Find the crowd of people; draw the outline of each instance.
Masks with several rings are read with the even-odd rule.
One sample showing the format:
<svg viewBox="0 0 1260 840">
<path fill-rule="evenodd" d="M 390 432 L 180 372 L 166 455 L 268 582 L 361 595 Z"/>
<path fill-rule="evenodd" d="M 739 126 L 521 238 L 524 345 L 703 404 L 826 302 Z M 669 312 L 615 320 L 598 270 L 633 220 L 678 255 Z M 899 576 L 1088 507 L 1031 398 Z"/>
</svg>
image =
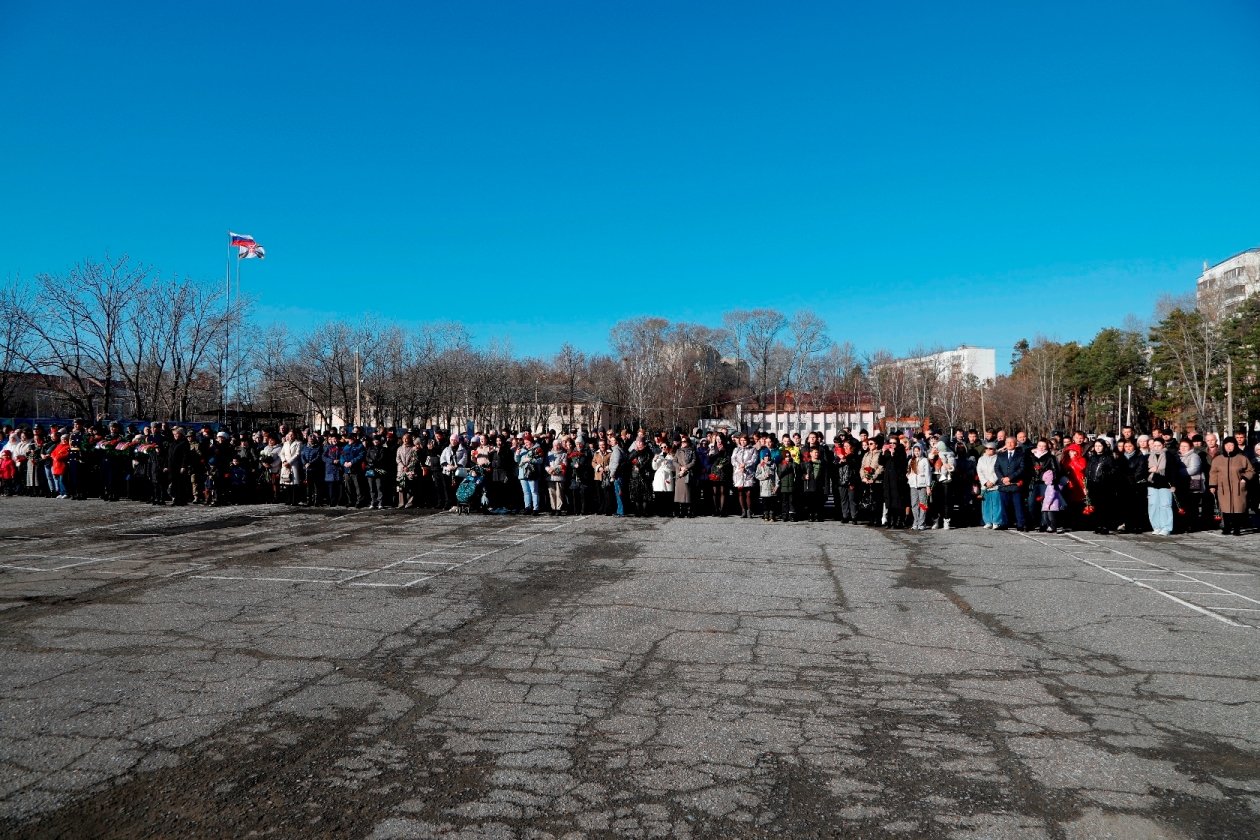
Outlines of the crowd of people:
<svg viewBox="0 0 1260 840">
<path fill-rule="evenodd" d="M 6 429 L 0 465 L 2 492 L 60 499 L 127 500 L 155 505 L 279 503 L 315 507 L 470 509 L 484 513 L 661 517 L 732 516 L 769 522 L 822 521 L 919 530 L 976 526 L 991 529 L 1172 534 L 1213 528 L 1236 536 L 1260 510 L 1260 442 L 1249 446 L 1244 433 L 1220 440 L 1213 434 L 1176 437 L 1167 429 L 1143 435 L 1126 426 L 1117 437 L 1055 434 L 1040 439 L 1002 430 L 873 434 L 845 429 L 828 443 L 816 432 L 784 434 L 693 430 L 692 434 L 622 430 L 460 433 L 351 427 L 323 432 L 285 427 L 238 434 L 157 423 L 140 427 L 113 422 L 92 425 L 76 420 L 61 426 Z"/>
</svg>

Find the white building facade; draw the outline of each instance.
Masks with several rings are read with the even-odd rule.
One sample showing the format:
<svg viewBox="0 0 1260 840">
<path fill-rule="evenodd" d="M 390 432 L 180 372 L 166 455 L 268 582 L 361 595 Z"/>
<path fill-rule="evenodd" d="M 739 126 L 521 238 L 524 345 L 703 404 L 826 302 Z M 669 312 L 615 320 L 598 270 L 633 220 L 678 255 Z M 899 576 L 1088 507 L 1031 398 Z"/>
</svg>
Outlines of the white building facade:
<svg viewBox="0 0 1260 840">
<path fill-rule="evenodd" d="M 1254 248 L 1235 255 L 1210 267 L 1204 262 L 1204 269 L 1197 282 L 1196 289 L 1196 302 L 1200 311 L 1210 318 L 1214 319 L 1228 316 L 1248 298 L 1260 292 L 1260 248 Z"/>
<path fill-rule="evenodd" d="M 931 364 L 944 375 L 956 369 L 963 376 L 973 376 L 981 383 L 992 382 L 996 377 L 996 348 L 984 348 L 961 344 L 958 348 L 920 357 L 901 360 L 897 363 L 909 366 Z"/>
<path fill-rule="evenodd" d="M 804 435 L 811 431 L 818 432 L 829 442 L 844 429 L 850 429 L 855 436 L 862 428 L 873 434 L 880 430 L 883 411 L 867 410 L 845 411 L 771 410 L 767 411 L 749 410 L 739 405 L 735 421 L 723 420 L 703 421 L 706 427 L 720 428 L 725 427 L 735 430 L 769 432 L 780 436 L 786 433 L 799 432 Z"/>
</svg>

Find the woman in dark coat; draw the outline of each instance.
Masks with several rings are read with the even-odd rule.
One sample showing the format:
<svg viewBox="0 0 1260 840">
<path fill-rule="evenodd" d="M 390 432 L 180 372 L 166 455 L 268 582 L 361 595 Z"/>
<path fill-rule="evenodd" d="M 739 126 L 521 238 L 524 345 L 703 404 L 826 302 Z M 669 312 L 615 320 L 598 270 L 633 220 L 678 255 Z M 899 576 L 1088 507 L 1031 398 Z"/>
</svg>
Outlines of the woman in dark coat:
<svg viewBox="0 0 1260 840">
<path fill-rule="evenodd" d="M 714 508 L 714 513 L 718 516 L 725 516 L 725 506 L 727 495 L 727 487 L 730 483 L 732 472 L 730 455 L 723 441 L 719 436 L 709 454 L 707 473 L 705 477 L 709 485 Z"/>
<path fill-rule="evenodd" d="M 907 508 L 909 497 L 908 484 L 906 479 L 907 455 L 905 450 L 899 442 L 889 442 L 883 447 L 879 462 L 883 469 L 883 496 L 887 518 L 886 526 L 890 528 L 904 528 L 907 523 Z"/>
<path fill-rule="evenodd" d="M 641 438 L 632 442 L 628 456 L 630 466 L 629 475 L 629 498 L 636 514 L 640 516 L 649 516 L 654 502 L 652 483 L 654 472 L 652 465 L 653 452 Z"/>
<path fill-rule="evenodd" d="M 1123 509 L 1121 513 L 1123 520 L 1123 530 L 1128 533 L 1142 533 L 1151 529 L 1147 513 L 1147 490 L 1149 486 L 1149 473 L 1147 456 L 1141 453 L 1133 442 L 1127 441 L 1122 444 L 1122 450 L 1118 462 L 1123 468 Z"/>
<path fill-rule="evenodd" d="M 802 449 L 801 480 L 800 497 L 803 503 L 805 520 L 812 522 L 821 522 L 827 472 L 820 449 Z"/>
<path fill-rule="evenodd" d="M 1104 440 L 1097 439 L 1093 442 L 1087 461 L 1085 472 L 1086 499 L 1084 512 L 1094 520 L 1094 534 L 1108 534 L 1112 523 L 1117 514 L 1117 501 L 1119 494 L 1125 483 L 1119 476 L 1117 461 Z"/>
</svg>

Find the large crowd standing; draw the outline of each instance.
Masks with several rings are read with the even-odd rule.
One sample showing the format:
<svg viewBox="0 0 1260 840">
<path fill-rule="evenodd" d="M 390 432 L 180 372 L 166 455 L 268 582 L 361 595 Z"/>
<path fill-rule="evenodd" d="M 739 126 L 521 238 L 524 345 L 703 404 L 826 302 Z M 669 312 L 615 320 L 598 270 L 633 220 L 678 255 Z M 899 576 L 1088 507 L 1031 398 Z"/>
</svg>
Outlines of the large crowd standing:
<svg viewBox="0 0 1260 840">
<path fill-rule="evenodd" d="M 1260 443 L 1249 445 L 1243 433 L 1222 440 L 1213 434 L 1176 437 L 1168 429 L 1140 435 L 1126 426 L 1115 439 L 1077 433 L 1035 439 L 1001 430 L 887 434 L 845 430 L 828 443 L 817 432 L 787 434 L 610 430 L 461 434 L 352 427 L 325 432 L 287 427 L 236 434 L 157 423 L 139 427 L 115 422 L 90 425 L 77 420 L 62 426 L 6 429 L 0 464 L 2 492 L 60 499 L 126 500 L 155 505 L 280 503 L 314 507 L 466 509 L 483 513 L 660 517 L 733 516 L 770 522 L 823 521 L 919 530 L 976 526 L 994 529 L 1172 534 L 1215 528 L 1236 536 L 1260 510 Z"/>
</svg>

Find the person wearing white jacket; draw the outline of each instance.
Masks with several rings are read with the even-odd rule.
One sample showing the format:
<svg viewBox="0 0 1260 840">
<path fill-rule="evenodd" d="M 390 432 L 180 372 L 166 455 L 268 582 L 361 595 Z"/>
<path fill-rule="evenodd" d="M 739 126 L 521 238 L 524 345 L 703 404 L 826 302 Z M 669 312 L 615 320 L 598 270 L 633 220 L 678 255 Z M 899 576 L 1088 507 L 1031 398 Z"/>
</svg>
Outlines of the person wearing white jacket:
<svg viewBox="0 0 1260 840">
<path fill-rule="evenodd" d="M 910 500 L 913 516 L 913 530 L 926 530 L 926 517 L 931 495 L 932 471 L 929 459 L 925 457 L 922 445 L 917 443 L 912 448 L 910 456 L 907 461 L 907 480 L 910 491 Z"/>
<path fill-rule="evenodd" d="M 985 441 L 984 446 L 984 454 L 977 460 L 976 471 L 977 482 L 981 496 L 981 508 L 983 527 L 987 529 L 996 529 L 1003 524 L 1003 519 L 998 479 L 995 468 L 997 461 L 995 441 Z"/>
<path fill-rule="evenodd" d="M 301 467 L 301 450 L 302 444 L 293 431 L 288 431 L 279 452 L 279 485 L 285 489 L 285 504 L 294 505 L 298 504 L 297 489 L 302 484 Z"/>
<path fill-rule="evenodd" d="M 738 444 L 731 454 L 732 480 L 741 511 L 741 518 L 751 518 L 752 508 L 752 489 L 756 483 L 755 472 L 759 458 L 757 449 L 750 445 L 747 435 L 742 434 L 737 437 Z"/>
<path fill-rule="evenodd" d="M 667 443 L 663 443 L 660 452 L 654 455 L 652 462 L 653 472 L 653 490 L 656 500 L 657 516 L 674 515 L 674 494 L 677 468 L 673 448 Z"/>
</svg>

